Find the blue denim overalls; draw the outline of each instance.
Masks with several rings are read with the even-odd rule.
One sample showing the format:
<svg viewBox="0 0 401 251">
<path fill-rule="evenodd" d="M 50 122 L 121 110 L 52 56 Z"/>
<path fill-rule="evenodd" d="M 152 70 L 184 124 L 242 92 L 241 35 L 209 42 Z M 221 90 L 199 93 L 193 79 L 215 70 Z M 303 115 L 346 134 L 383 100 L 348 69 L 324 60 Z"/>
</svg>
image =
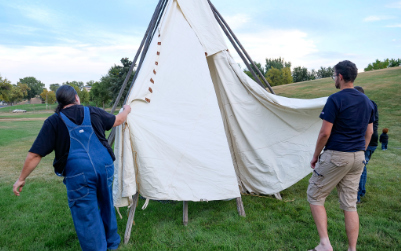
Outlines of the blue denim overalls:
<svg viewBox="0 0 401 251">
<path fill-rule="evenodd" d="M 72 122 L 60 111 L 60 115 L 68 129 L 70 137 L 70 146 L 68 158 L 64 173 L 64 183 L 67 189 L 68 202 L 71 212 L 74 224 L 82 250 L 96 250 L 117 249 L 120 242 L 120 238 L 117 232 L 117 224 L 115 212 L 113 205 L 112 192 L 111 188 L 113 179 L 114 168 L 113 161 L 108 151 L 101 143 L 94 132 L 91 123 L 89 107 L 84 107 L 84 119 L 81 125 L 77 125 Z"/>
</svg>

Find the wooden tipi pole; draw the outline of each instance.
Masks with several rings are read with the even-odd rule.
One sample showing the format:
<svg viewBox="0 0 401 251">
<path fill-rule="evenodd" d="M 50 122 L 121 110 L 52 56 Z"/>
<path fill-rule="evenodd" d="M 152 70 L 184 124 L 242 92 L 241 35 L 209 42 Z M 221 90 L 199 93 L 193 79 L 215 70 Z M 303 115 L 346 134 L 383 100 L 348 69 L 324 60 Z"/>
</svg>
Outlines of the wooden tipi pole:
<svg viewBox="0 0 401 251">
<path fill-rule="evenodd" d="M 136 71 L 134 75 L 134 78 L 132 82 L 127 95 L 125 98 L 124 105 L 128 98 L 130 90 L 131 90 L 135 82 L 137 76 L 141 67 L 142 63 L 154 34 L 155 27 L 159 24 L 161 18 L 168 0 L 160 0 L 157 6 L 143 38 L 132 63 L 118 95 L 115 101 L 110 113 L 113 114 L 117 106 L 121 99 L 123 93 L 130 78 L 138 58 L 142 51 L 141 58 Z M 115 129 L 114 127 L 108 137 L 108 142 L 110 146 L 114 143 L 115 137 Z M 142 49 L 145 43 L 145 46 L 143 50 Z"/>
<path fill-rule="evenodd" d="M 186 226 L 188 225 L 188 201 L 183 201 L 183 225 Z"/>
<path fill-rule="evenodd" d="M 138 50 L 129 72 L 127 75 L 119 94 L 113 106 L 111 113 L 113 113 L 115 109 L 121 98 L 122 94 L 129 79 L 138 57 L 141 49 L 146 39 L 145 46 L 141 56 L 141 60 L 139 64 L 130 88 L 131 89 L 134 84 L 136 77 L 137 76 L 147 51 L 150 43 L 153 37 L 155 28 L 159 23 L 164 11 L 166 5 L 169 0 L 160 0 L 156 8 L 148 27 L 144 37 Z M 135 215 L 136 207 L 138 200 L 139 195 L 137 192 L 133 197 L 133 203 L 130 209 L 129 216 L 127 222 L 126 229 L 124 237 L 124 244 L 128 243 L 129 239 L 130 239 L 131 231 Z M 115 135 L 115 128 L 114 128 L 109 136 L 108 141 L 111 146 L 114 143 Z M 125 104 L 128 97 L 128 94 L 124 102 Z"/>
<path fill-rule="evenodd" d="M 124 244 L 127 244 L 130 238 L 132 226 L 133 226 L 134 219 L 135 215 L 136 208 L 138 201 L 139 195 L 137 192 L 133 197 L 133 203 L 130 209 L 128 218 L 126 226 L 126 229 L 124 237 Z"/>
<path fill-rule="evenodd" d="M 223 30 L 226 34 L 230 41 L 236 49 L 239 54 L 241 54 L 237 48 L 239 48 L 235 45 L 238 44 L 239 47 L 257 72 L 265 84 L 272 94 L 275 94 L 273 90 L 268 82 L 255 64 L 254 62 L 240 42 L 233 31 L 231 29 L 222 16 L 211 2 L 212 1 L 208 0 L 209 3 L 217 21 L 222 28 Z M 247 66 L 249 65 L 246 61 L 243 56 L 240 55 L 244 62 Z M 227 31 L 226 33 L 225 29 L 226 27 Z M 233 39 L 230 39 L 231 35 Z M 248 66 L 248 69 L 252 72 Z M 254 75 L 253 76 L 257 79 Z M 236 44 L 234 42 L 235 40 Z M 257 82 L 260 84 L 258 81 Z"/>
</svg>

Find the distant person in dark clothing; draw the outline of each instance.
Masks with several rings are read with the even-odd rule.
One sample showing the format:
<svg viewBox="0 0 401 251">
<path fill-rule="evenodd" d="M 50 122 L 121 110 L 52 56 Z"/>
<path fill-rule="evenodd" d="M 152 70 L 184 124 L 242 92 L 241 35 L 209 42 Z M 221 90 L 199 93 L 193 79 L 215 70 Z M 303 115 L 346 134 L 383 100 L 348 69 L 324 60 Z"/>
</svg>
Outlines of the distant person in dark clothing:
<svg viewBox="0 0 401 251">
<path fill-rule="evenodd" d="M 378 127 L 379 117 L 377 105 L 374 101 L 371 100 L 372 103 L 374 107 L 374 114 L 375 120 L 373 123 L 373 128 L 374 132 L 373 133 L 368 147 L 365 152 L 365 159 L 366 161 L 363 172 L 360 179 L 357 198 L 357 203 L 361 203 L 361 197 L 363 197 L 366 193 L 366 187 L 365 187 L 367 179 L 367 165 L 378 145 Z M 360 92 L 364 93 L 363 87 L 358 86 L 353 87 Z"/>
<path fill-rule="evenodd" d="M 385 128 L 381 131 L 383 132 L 380 136 L 380 141 L 382 145 L 382 150 L 387 150 L 388 140 L 388 128 Z"/>
</svg>

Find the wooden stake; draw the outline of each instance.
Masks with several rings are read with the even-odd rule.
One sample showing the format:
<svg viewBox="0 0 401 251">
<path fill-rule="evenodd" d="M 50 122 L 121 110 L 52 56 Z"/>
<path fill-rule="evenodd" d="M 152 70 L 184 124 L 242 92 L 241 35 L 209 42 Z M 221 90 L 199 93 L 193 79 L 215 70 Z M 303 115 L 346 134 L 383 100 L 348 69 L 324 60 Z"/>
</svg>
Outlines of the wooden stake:
<svg viewBox="0 0 401 251">
<path fill-rule="evenodd" d="M 183 201 L 183 225 L 186 226 L 187 226 L 188 222 L 188 201 Z"/>
<path fill-rule="evenodd" d="M 133 197 L 133 204 L 131 208 L 130 209 L 129 216 L 127 222 L 126 229 L 124 237 L 124 244 L 127 244 L 130 238 L 132 226 L 134 221 L 135 212 L 138 200 L 139 195 L 137 192 Z"/>
<path fill-rule="evenodd" d="M 243 198 L 239 197 L 237 199 L 236 197 L 237 209 L 237 210 L 240 216 L 245 217 L 246 217 L 246 215 L 243 204 L 242 199 Z"/>
</svg>

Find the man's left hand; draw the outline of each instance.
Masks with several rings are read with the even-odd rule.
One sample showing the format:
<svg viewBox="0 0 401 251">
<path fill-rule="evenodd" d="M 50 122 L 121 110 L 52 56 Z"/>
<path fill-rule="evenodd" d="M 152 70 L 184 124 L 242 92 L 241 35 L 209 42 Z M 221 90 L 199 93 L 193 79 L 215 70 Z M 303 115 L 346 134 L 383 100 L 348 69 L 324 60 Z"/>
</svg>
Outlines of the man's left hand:
<svg viewBox="0 0 401 251">
<path fill-rule="evenodd" d="M 318 157 L 313 157 L 310 163 L 311 164 L 311 168 L 314 169 L 315 169 L 315 166 L 318 160 Z"/>
</svg>

